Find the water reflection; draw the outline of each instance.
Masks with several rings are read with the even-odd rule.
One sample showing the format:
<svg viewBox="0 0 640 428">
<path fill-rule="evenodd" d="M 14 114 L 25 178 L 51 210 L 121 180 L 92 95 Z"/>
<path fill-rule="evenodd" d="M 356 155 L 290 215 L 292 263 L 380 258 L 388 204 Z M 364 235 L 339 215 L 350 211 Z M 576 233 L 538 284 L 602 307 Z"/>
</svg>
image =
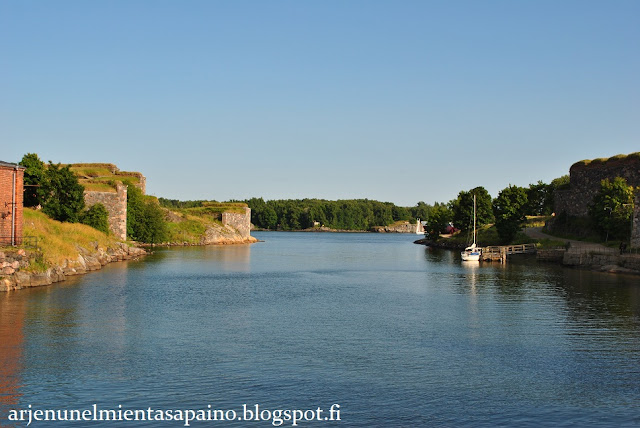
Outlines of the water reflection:
<svg viewBox="0 0 640 428">
<path fill-rule="evenodd" d="M 23 332 L 25 308 L 25 299 L 14 299 L 14 293 L 0 293 L 0 426 L 7 426 L 1 423 L 8 411 L 16 408 L 21 396 L 21 371 L 23 366 L 24 342 Z"/>
<path fill-rule="evenodd" d="M 575 322 L 585 323 L 589 325 L 594 325 L 606 321 L 608 325 L 635 329 L 638 333 L 638 323 L 640 319 L 640 288 L 635 280 L 637 277 L 629 277 L 624 275 L 594 272 L 574 269 L 564 269 L 554 277 L 552 282 L 555 292 L 566 300 L 570 316 Z"/>
<path fill-rule="evenodd" d="M 0 296 L 0 408 L 33 402 L 61 408 L 98 401 L 135 406 L 196 406 L 208 401 L 232 408 L 243 402 L 279 405 L 317 406 L 321 402 L 343 401 L 351 416 L 345 426 L 377 426 L 381 420 L 396 420 L 401 425 L 548 426 L 594 420 L 613 427 L 636 419 L 640 358 L 639 286 L 627 278 L 566 269 L 555 265 L 540 265 L 530 258 L 513 258 L 507 263 L 462 263 L 458 252 L 419 247 L 394 236 L 273 234 L 267 243 L 257 245 L 160 249 L 140 263 L 115 264 L 100 271 L 50 287 Z M 615 404 L 621 416 L 602 415 Z M 416 419 L 416 415 L 429 415 L 430 420 Z"/>
<path fill-rule="evenodd" d="M 454 252 L 452 251 L 436 248 L 428 247 L 428 245 L 425 249 L 425 258 L 428 262 L 435 263 L 452 263 L 454 258 Z"/>
<path fill-rule="evenodd" d="M 213 246 L 205 247 L 205 257 L 215 263 L 225 271 L 232 272 L 250 272 L 250 267 L 251 245 L 231 245 L 229 246 Z"/>
</svg>

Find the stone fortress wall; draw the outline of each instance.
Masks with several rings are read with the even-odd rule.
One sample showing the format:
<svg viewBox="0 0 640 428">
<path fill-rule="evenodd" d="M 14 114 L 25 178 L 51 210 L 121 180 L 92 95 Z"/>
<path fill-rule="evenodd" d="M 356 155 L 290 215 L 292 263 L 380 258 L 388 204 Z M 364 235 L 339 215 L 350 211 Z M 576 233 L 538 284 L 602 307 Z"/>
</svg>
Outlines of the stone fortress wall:
<svg viewBox="0 0 640 428">
<path fill-rule="evenodd" d="M 97 203 L 103 204 L 109 213 L 108 219 L 111 232 L 119 239 L 126 240 L 127 222 L 127 185 L 122 183 L 128 181 L 140 189 L 146 195 L 146 179 L 141 173 L 120 171 L 116 165 L 108 163 L 84 163 L 69 165 L 79 177 L 79 182 L 89 189 L 84 192 L 85 203 L 88 208 Z M 242 213 L 234 212 L 223 212 L 218 218 L 224 226 L 229 226 L 237 230 L 244 239 L 250 238 L 251 222 L 251 212 L 250 208 L 244 208 Z M 111 189 L 105 190 L 92 190 L 91 186 L 107 183 L 111 183 Z M 99 170 L 108 170 L 110 175 L 96 175 Z M 129 176 L 132 180 L 126 180 Z"/>
<path fill-rule="evenodd" d="M 612 180 L 617 177 L 626 178 L 627 184 L 636 188 L 631 247 L 640 247 L 640 189 L 640 152 L 627 155 L 620 155 L 605 159 L 599 159 L 578 162 L 570 167 L 570 183 L 567 189 L 557 190 L 555 194 L 555 211 L 557 215 L 563 212 L 569 215 L 578 216 L 586 216 L 590 205 L 600 188 L 601 181 L 605 179 Z"/>
<path fill-rule="evenodd" d="M 227 226 L 231 226 L 239 232 L 244 239 L 250 237 L 251 223 L 251 211 L 248 207 L 244 209 L 244 213 L 223 212 L 221 218 L 223 225 Z"/>
<path fill-rule="evenodd" d="M 116 165 L 109 163 L 81 163 L 69 165 L 79 178 L 80 183 L 90 190 L 84 190 L 85 204 L 87 208 L 99 202 L 104 205 L 109 215 L 108 219 L 110 231 L 119 239 L 126 240 L 127 222 L 127 185 L 122 183 L 128 181 L 140 189 L 144 195 L 146 192 L 146 177 L 138 172 L 132 172 L 120 171 Z M 112 188 L 108 190 L 91 190 L 91 185 L 109 182 Z M 97 176 L 89 171 L 108 170 L 109 176 Z"/>
<path fill-rule="evenodd" d="M 84 196 L 86 208 L 99 203 L 103 204 L 109 214 L 108 219 L 110 231 L 119 239 L 126 240 L 127 224 L 127 186 L 118 182 L 116 186 L 116 192 L 85 191 Z"/>
</svg>

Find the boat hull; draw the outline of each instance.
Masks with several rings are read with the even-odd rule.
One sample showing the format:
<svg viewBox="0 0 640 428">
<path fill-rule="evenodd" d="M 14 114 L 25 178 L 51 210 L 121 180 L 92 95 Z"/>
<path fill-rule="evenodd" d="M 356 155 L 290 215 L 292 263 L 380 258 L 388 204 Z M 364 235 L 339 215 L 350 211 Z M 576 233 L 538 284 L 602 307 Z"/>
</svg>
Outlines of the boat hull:
<svg viewBox="0 0 640 428">
<path fill-rule="evenodd" d="M 462 261 L 480 261 L 480 253 L 478 252 L 462 252 L 461 255 Z"/>
</svg>

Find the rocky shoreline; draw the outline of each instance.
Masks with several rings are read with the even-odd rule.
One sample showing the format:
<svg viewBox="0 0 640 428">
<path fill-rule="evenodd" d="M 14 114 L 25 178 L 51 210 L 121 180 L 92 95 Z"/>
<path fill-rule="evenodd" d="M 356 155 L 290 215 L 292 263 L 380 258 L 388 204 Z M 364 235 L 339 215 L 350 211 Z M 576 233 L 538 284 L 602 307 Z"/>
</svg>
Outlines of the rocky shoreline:
<svg viewBox="0 0 640 428">
<path fill-rule="evenodd" d="M 49 268 L 43 272 L 30 272 L 26 270 L 35 256 L 23 250 L 10 254 L 0 251 L 0 263 L 3 267 L 0 276 L 0 292 L 24 289 L 30 287 L 44 286 L 63 281 L 69 276 L 79 275 L 100 269 L 106 264 L 119 261 L 137 259 L 147 254 L 144 249 L 137 247 L 131 247 L 124 243 L 118 243 L 113 247 L 105 249 L 98 247 L 97 242 L 94 247 L 90 249 L 78 247 L 79 254 L 77 258 L 65 259 L 61 265 Z"/>
<path fill-rule="evenodd" d="M 199 242 L 178 241 L 174 242 L 167 242 L 152 244 L 136 243 L 137 246 L 142 247 L 163 247 L 186 246 L 224 245 L 252 244 L 259 241 L 254 237 L 249 235 L 245 235 L 241 233 L 236 229 L 230 226 L 220 226 L 216 225 L 207 227 Z"/>
<path fill-rule="evenodd" d="M 570 247 L 568 248 L 542 249 L 536 253 L 536 259 L 540 262 L 548 262 L 557 263 L 567 267 L 610 273 L 617 273 L 640 275 L 640 255 L 626 254 L 617 254 L 614 250 L 609 252 L 587 251 L 581 251 L 579 247 Z M 464 245 L 448 242 L 433 242 L 426 238 L 414 241 L 414 243 L 440 249 L 455 250 L 460 250 L 464 249 Z"/>
</svg>

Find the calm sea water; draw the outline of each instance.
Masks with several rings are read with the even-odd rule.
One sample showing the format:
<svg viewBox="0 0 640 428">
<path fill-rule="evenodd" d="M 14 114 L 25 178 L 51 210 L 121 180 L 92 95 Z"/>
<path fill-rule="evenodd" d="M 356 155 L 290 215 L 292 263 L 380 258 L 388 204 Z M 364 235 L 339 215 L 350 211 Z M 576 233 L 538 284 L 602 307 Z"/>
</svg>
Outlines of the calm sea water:
<svg viewBox="0 0 640 428">
<path fill-rule="evenodd" d="M 504 264 L 463 264 L 456 253 L 411 244 L 415 236 L 368 234 L 255 233 L 264 242 L 243 246 L 160 249 L 142 261 L 109 265 L 100 271 L 48 287 L 0 295 L 0 427 L 25 426 L 7 420 L 10 409 L 90 409 L 93 404 L 103 409 L 193 409 L 232 409 L 242 416 L 243 404 L 262 410 L 322 408 L 326 417 L 332 404 L 339 404 L 341 421 L 301 422 L 297 426 L 455 427 L 460 426 L 640 426 L 640 278 L 567 269 L 522 258 Z M 183 422 L 40 422 L 33 422 L 31 427 L 66 426 L 184 426 Z M 190 426 L 272 426 L 273 418 L 267 421 L 193 422 Z"/>
</svg>

